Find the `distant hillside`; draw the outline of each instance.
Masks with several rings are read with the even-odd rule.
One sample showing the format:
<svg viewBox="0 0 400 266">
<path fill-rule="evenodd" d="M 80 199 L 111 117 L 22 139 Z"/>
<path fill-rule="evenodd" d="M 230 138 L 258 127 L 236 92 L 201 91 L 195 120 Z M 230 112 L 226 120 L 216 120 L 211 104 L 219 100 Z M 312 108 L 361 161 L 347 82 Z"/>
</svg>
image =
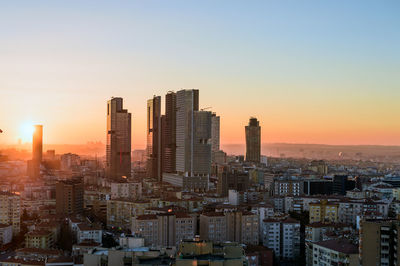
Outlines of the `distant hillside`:
<svg viewBox="0 0 400 266">
<path fill-rule="evenodd" d="M 264 155 L 276 157 L 298 157 L 314 159 L 347 159 L 366 160 L 389 161 L 400 162 L 400 146 L 390 146 L 368 145 L 334 145 L 312 144 L 304 144 L 271 143 L 262 145 L 262 154 Z M 222 145 L 222 149 L 229 154 L 233 154 L 237 155 L 241 154 L 245 154 L 245 144 L 230 144 L 228 145 Z"/>
</svg>

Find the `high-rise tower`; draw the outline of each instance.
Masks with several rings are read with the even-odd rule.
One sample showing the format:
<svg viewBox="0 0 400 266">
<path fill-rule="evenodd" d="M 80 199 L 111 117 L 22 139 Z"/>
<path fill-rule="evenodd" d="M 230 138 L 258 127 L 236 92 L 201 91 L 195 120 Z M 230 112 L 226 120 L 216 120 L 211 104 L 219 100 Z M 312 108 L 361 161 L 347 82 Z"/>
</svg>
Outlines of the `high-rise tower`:
<svg viewBox="0 0 400 266">
<path fill-rule="evenodd" d="M 209 187 L 209 177 L 211 173 L 211 119 L 212 113 L 207 111 L 199 111 L 199 90 L 181 90 L 176 93 L 176 164 L 176 172 L 172 173 L 164 172 L 162 180 L 176 186 L 182 187 L 185 191 L 207 191 Z"/>
<path fill-rule="evenodd" d="M 28 175 L 33 178 L 39 178 L 40 176 L 40 166 L 42 161 L 43 141 L 43 126 L 41 125 L 35 125 L 32 140 L 32 160 L 28 161 Z"/>
<path fill-rule="evenodd" d="M 163 162 L 162 167 L 163 165 L 163 172 L 168 173 L 174 173 L 176 168 L 176 124 L 176 114 L 177 110 L 176 103 L 176 92 L 167 92 L 165 99 L 165 114 L 163 120 L 163 128 L 162 132 L 163 136 L 163 153 L 162 158 Z"/>
<path fill-rule="evenodd" d="M 199 90 L 181 90 L 177 92 L 176 99 L 177 112 L 176 113 L 176 171 L 180 173 L 192 173 L 192 168 L 193 156 L 192 149 L 194 144 L 193 142 L 194 116 L 194 112 L 199 110 Z"/>
<path fill-rule="evenodd" d="M 162 160 L 161 141 L 161 96 L 155 96 L 147 101 L 147 145 L 146 149 L 147 159 L 147 170 L 148 176 L 157 178 L 161 179 L 162 172 L 161 171 Z"/>
<path fill-rule="evenodd" d="M 259 126 L 259 122 L 257 118 L 251 117 L 253 118 L 250 118 L 248 126 L 245 127 L 246 141 L 246 161 L 258 163 L 260 162 L 261 150 L 261 127 Z"/>
<path fill-rule="evenodd" d="M 211 172 L 211 135 L 212 113 L 208 111 L 194 111 L 194 118 L 192 138 L 191 157 L 191 171 L 192 176 L 209 176 Z"/>
<path fill-rule="evenodd" d="M 211 145 L 210 141 L 211 137 L 211 117 L 212 113 L 207 111 L 199 111 L 199 90 L 182 90 L 177 92 L 177 107 L 176 130 L 176 143 L 177 147 L 176 152 L 176 171 L 189 176 L 207 176 L 210 174 L 211 160 Z"/>
<path fill-rule="evenodd" d="M 211 119 L 211 146 L 212 152 L 216 152 L 220 150 L 220 117 L 215 114 L 217 113 L 213 113 Z"/>
<path fill-rule="evenodd" d="M 106 158 L 106 173 L 108 177 L 117 179 L 123 177 L 130 177 L 131 173 L 131 114 L 125 109 L 123 109 L 123 99 L 118 97 L 113 98 L 107 102 L 107 135 Z"/>
</svg>

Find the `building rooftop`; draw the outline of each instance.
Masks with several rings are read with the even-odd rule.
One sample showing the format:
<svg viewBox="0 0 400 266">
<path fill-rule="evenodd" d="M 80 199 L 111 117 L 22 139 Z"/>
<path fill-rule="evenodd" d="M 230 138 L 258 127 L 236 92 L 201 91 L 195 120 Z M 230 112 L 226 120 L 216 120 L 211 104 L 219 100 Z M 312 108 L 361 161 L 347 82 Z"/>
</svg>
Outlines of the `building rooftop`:
<svg viewBox="0 0 400 266">
<path fill-rule="evenodd" d="M 351 225 L 349 225 L 341 223 L 330 223 L 314 222 L 316 223 L 312 223 L 305 226 L 308 227 L 318 228 L 329 227 L 340 228 L 347 227 L 351 227 Z"/>
<path fill-rule="evenodd" d="M 77 225 L 80 231 L 87 231 L 98 230 L 102 230 L 102 228 L 100 226 L 92 224 L 81 223 Z"/>
<path fill-rule="evenodd" d="M 18 253 L 25 253 L 36 254 L 53 255 L 61 255 L 62 252 L 58 250 L 53 249 L 49 249 L 33 248 L 22 248 L 15 251 Z"/>
<path fill-rule="evenodd" d="M 206 216 L 211 217 L 223 217 L 225 216 L 223 212 L 207 212 L 200 214 Z"/>
<path fill-rule="evenodd" d="M 46 236 L 50 234 L 51 234 L 51 232 L 47 230 L 35 230 L 30 232 L 29 232 L 25 235 L 30 236 Z"/>
<path fill-rule="evenodd" d="M 10 258 L 8 259 L 0 260 L 0 264 L 1 263 L 9 265 L 43 265 L 43 266 L 45 265 L 45 261 L 26 260 L 22 259 Z"/>
<path fill-rule="evenodd" d="M 0 228 L 6 228 L 11 226 L 12 228 L 12 225 L 6 224 L 0 224 Z"/>
<path fill-rule="evenodd" d="M 342 240 L 331 240 L 323 241 L 315 243 L 315 245 L 318 245 L 322 247 L 330 249 L 341 253 L 348 254 L 358 254 L 359 250 L 358 251 L 358 246 L 353 244 L 349 241 L 341 239 Z"/>
<path fill-rule="evenodd" d="M 157 215 L 153 214 L 149 214 L 145 215 L 140 215 L 135 219 L 138 220 L 153 220 L 157 219 Z"/>
</svg>

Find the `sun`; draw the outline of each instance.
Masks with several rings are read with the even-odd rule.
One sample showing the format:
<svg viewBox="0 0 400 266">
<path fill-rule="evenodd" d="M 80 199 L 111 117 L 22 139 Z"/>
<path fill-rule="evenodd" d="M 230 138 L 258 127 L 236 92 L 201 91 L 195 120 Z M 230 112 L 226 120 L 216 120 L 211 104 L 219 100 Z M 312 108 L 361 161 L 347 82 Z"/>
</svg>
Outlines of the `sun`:
<svg viewBox="0 0 400 266">
<path fill-rule="evenodd" d="M 32 141 L 32 136 L 34 132 L 34 124 L 31 122 L 24 122 L 20 127 L 20 137 L 23 142 L 28 142 Z"/>
</svg>

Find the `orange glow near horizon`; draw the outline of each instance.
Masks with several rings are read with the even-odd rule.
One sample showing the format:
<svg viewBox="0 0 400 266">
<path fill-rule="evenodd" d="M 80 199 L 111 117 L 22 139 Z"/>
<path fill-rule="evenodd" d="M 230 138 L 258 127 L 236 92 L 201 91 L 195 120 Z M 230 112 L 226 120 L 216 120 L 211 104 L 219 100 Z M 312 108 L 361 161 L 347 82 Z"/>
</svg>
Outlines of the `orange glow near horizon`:
<svg viewBox="0 0 400 266">
<path fill-rule="evenodd" d="M 233 109 L 222 106 L 214 109 L 221 118 L 221 145 L 238 144 L 244 144 L 245 139 L 244 128 L 247 124 L 249 117 L 254 115 L 260 121 L 262 136 L 262 143 L 290 143 L 344 145 L 400 145 L 400 125 L 390 116 L 380 116 L 372 111 L 360 117 L 357 113 L 333 112 L 324 111 L 320 113 L 311 113 L 304 110 L 300 114 L 290 110 L 280 111 L 274 108 L 263 114 L 259 109 L 255 115 L 253 111 L 250 116 L 242 110 Z M 79 108 L 77 104 L 71 112 L 57 114 L 58 118 L 53 117 L 52 113 L 46 113 L 46 119 L 43 123 L 45 135 L 44 144 L 83 144 L 89 141 L 100 141 L 105 144 L 105 109 L 105 100 L 93 108 L 92 112 L 79 114 Z M 145 149 L 146 133 L 145 101 L 143 101 L 143 110 L 138 106 L 129 102 L 129 97 L 125 106 L 132 114 L 132 149 Z M 15 144 L 20 138 L 23 143 L 31 142 L 34 122 L 24 120 L 17 131 L 11 127 L 2 127 L 5 132 L 0 140 L 0 144 Z M 13 121 L 15 126 L 19 125 L 17 121 Z"/>
</svg>

